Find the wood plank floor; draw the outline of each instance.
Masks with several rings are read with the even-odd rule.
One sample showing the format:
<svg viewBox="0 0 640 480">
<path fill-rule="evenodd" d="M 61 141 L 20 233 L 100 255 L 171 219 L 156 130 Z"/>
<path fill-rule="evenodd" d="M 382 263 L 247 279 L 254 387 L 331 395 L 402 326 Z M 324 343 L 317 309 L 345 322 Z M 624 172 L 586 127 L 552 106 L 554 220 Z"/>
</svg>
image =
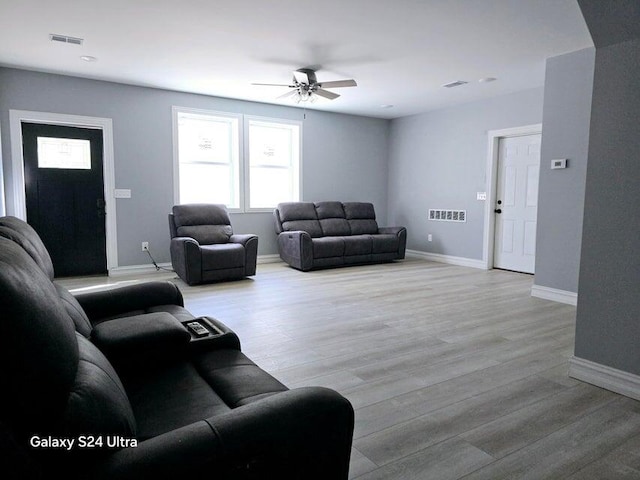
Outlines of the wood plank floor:
<svg viewBox="0 0 640 480">
<path fill-rule="evenodd" d="M 64 279 L 70 289 L 165 278 L 179 284 L 191 313 L 215 316 L 239 334 L 245 354 L 290 387 L 319 385 L 337 389 L 354 404 L 356 419 L 350 477 L 361 480 L 382 479 L 625 479 L 640 478 L 640 403 L 567 377 L 568 359 L 573 353 L 575 307 L 530 297 L 531 276 L 497 270 L 485 271 L 409 258 L 403 262 L 302 273 L 279 263 L 259 265 L 256 278 L 190 288 L 171 273 L 134 277 Z"/>
</svg>

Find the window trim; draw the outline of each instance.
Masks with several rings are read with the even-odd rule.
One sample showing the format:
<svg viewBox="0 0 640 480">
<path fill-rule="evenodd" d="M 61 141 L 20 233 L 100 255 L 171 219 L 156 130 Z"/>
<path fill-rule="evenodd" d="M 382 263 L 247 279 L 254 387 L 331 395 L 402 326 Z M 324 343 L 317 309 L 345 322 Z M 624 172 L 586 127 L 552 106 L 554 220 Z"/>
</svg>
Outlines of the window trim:
<svg viewBox="0 0 640 480">
<path fill-rule="evenodd" d="M 244 145 L 243 138 L 243 116 L 240 114 L 210 110 L 186 107 L 172 106 L 172 131 L 173 153 L 173 197 L 174 205 L 180 204 L 180 172 L 179 149 L 178 116 L 181 113 L 218 117 L 229 118 L 237 121 L 238 129 L 238 176 L 238 207 L 228 208 L 228 212 L 233 213 L 240 213 L 244 212 L 244 183 L 242 178 L 243 174 Z"/>
<path fill-rule="evenodd" d="M 299 199 L 303 199 L 303 186 L 302 182 L 303 174 L 303 122 L 297 120 L 240 114 L 213 110 L 177 106 L 173 105 L 172 110 L 173 174 L 173 199 L 175 205 L 180 204 L 180 171 L 178 136 L 178 113 L 226 117 L 236 120 L 238 125 L 238 152 L 239 158 L 238 175 L 239 208 L 228 208 L 229 213 L 271 213 L 276 208 L 250 208 L 250 161 L 248 157 L 249 147 L 249 121 L 257 121 L 267 123 L 288 125 L 298 127 L 298 159 L 297 172 L 298 194 Z"/>
<path fill-rule="evenodd" d="M 303 199 L 302 188 L 302 170 L 303 162 L 302 158 L 303 144 L 303 122 L 295 120 L 249 115 L 244 115 L 243 128 L 243 151 L 247 154 L 243 156 L 244 166 L 244 177 L 243 182 L 246 187 L 244 190 L 244 212 L 250 213 L 273 212 L 275 206 L 270 208 L 250 208 L 250 174 L 251 162 L 248 156 L 250 151 L 249 145 L 250 139 L 249 130 L 250 122 L 252 121 L 275 124 L 279 124 L 298 127 L 298 160 L 297 171 L 293 174 L 297 176 L 298 192 L 298 199 Z"/>
</svg>

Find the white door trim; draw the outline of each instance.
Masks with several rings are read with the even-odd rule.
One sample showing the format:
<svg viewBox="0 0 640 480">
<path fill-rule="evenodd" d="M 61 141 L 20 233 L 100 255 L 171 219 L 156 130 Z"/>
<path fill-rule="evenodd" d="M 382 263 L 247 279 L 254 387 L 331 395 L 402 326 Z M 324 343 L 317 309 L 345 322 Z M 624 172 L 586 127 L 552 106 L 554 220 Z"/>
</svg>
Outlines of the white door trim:
<svg viewBox="0 0 640 480">
<path fill-rule="evenodd" d="M 486 269 L 492 269 L 494 265 L 495 221 L 494 208 L 496 200 L 498 159 L 499 153 L 499 143 L 500 139 L 504 138 L 538 134 L 542 134 L 542 124 L 533 124 L 524 126 L 488 131 L 488 148 L 486 174 L 486 187 L 487 197 L 485 205 L 483 249 L 483 263 Z"/>
<path fill-rule="evenodd" d="M 103 174 L 106 215 L 106 254 L 108 271 L 118 267 L 116 206 L 114 194 L 115 180 L 113 134 L 112 120 L 108 118 L 93 117 L 52 113 L 17 110 L 10 110 L 10 131 L 12 163 L 13 201 L 12 209 L 8 209 L 8 214 L 26 220 L 26 201 L 24 171 L 23 144 L 21 123 L 26 122 L 100 129 L 103 134 Z"/>
</svg>

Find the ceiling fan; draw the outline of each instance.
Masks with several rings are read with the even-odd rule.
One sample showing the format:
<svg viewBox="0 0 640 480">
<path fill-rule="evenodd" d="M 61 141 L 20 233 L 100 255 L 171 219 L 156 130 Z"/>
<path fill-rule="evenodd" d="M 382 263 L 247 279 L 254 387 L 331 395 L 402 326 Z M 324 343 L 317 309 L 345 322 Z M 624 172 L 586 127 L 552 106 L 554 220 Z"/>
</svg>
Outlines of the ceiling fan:
<svg viewBox="0 0 640 480">
<path fill-rule="evenodd" d="M 297 103 L 309 101 L 313 102 L 319 96 L 332 100 L 339 97 L 340 95 L 325 89 L 328 88 L 336 88 L 357 86 L 356 81 L 352 79 L 323 82 L 318 81 L 314 70 L 307 68 L 302 68 L 293 72 L 293 79 L 292 84 L 275 84 L 253 83 L 253 85 L 287 87 L 293 89 L 276 98 L 286 98 L 293 97 Z"/>
</svg>

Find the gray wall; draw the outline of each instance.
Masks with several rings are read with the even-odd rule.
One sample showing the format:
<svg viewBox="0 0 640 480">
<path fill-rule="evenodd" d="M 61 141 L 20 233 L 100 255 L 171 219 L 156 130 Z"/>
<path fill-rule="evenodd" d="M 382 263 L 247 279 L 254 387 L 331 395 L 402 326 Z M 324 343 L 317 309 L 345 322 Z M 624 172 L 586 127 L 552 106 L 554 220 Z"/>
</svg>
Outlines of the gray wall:
<svg viewBox="0 0 640 480">
<path fill-rule="evenodd" d="M 595 47 L 547 59 L 546 70 L 543 113 L 543 133 L 542 137 L 536 251 L 535 284 L 541 286 L 577 293 L 581 245 L 584 196 L 586 177 L 595 54 Z M 568 169 L 550 170 L 551 159 L 568 158 Z"/>
<path fill-rule="evenodd" d="M 8 211 L 12 205 L 12 180 L 9 123 L 9 109 L 15 109 L 110 118 L 113 120 L 115 160 L 115 187 L 132 189 L 132 199 L 117 199 L 118 266 L 148 264 L 148 257 L 140 251 L 140 243 L 147 240 L 157 261 L 169 262 L 169 236 L 166 216 L 173 203 L 173 162 L 171 109 L 173 105 L 279 118 L 303 120 L 302 109 L 191 94 L 13 69 L 0 68 L 0 123 Z M 387 152 L 389 121 L 385 120 L 312 111 L 307 111 L 303 129 L 303 200 L 356 200 L 373 202 L 380 221 L 386 222 L 387 188 Z M 270 213 L 233 214 L 232 221 L 236 233 L 255 233 L 259 235 L 259 255 L 277 253 L 273 221 Z"/>
<path fill-rule="evenodd" d="M 640 283 L 640 182 L 640 83 L 640 39 L 596 49 L 596 54 L 585 199 L 576 330 L 575 356 L 631 373 L 640 375 L 640 349 L 638 345 L 640 337 L 640 297 L 638 290 Z M 635 18 L 636 23 L 640 16 L 639 11 Z"/>
<path fill-rule="evenodd" d="M 390 137 L 388 209 L 389 223 L 407 226 L 408 232 L 408 249 L 480 260 L 482 256 L 485 202 L 476 200 L 476 193 L 486 190 L 486 170 L 488 147 L 488 131 L 542 123 L 543 88 L 538 88 L 455 107 L 392 120 Z M 467 210 L 467 223 L 427 221 L 429 208 L 462 209 Z M 433 234 L 433 242 L 426 241 L 428 233 Z"/>
</svg>

